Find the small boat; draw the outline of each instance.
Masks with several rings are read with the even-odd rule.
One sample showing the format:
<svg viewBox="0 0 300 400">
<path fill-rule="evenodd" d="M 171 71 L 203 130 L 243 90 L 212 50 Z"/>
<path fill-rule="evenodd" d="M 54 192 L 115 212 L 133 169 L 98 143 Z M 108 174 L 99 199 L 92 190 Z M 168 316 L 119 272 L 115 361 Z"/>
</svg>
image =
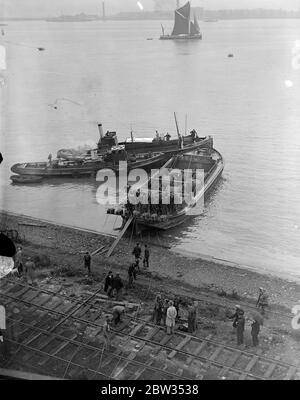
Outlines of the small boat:
<svg viewBox="0 0 300 400">
<path fill-rule="evenodd" d="M 224 168 L 224 161 L 222 156 L 216 149 L 199 149 L 193 152 L 174 155 L 171 159 L 166 162 L 160 171 L 166 171 L 171 183 L 171 193 L 175 193 L 175 188 L 182 190 L 182 180 L 178 181 L 178 171 L 181 171 L 181 178 L 186 170 L 192 169 L 194 174 L 196 169 L 204 170 L 204 186 L 195 185 L 196 175 L 193 176 L 193 195 L 190 203 L 183 200 L 181 204 L 175 204 L 174 198 L 170 197 L 171 200 L 169 204 L 164 204 L 163 197 L 167 190 L 164 186 L 161 173 L 159 172 L 146 182 L 141 185 L 137 190 L 143 202 L 140 201 L 137 205 L 132 205 L 127 201 L 117 208 L 109 208 L 107 211 L 108 214 L 120 215 L 123 219 L 123 226 L 125 226 L 127 221 L 131 218 L 136 225 L 142 229 L 147 229 L 152 228 L 162 230 L 173 228 L 184 222 L 187 218 L 191 210 L 201 198 L 204 198 L 220 177 Z M 157 188 L 154 193 L 152 189 L 153 186 Z M 153 204 L 155 197 L 157 201 Z"/>
<path fill-rule="evenodd" d="M 185 5 L 176 9 L 175 12 L 175 18 L 174 27 L 171 35 L 166 35 L 162 25 L 162 35 L 160 36 L 160 40 L 201 40 L 202 36 L 196 15 L 195 14 L 192 22 L 191 15 L 191 5 L 189 0 Z"/>
<path fill-rule="evenodd" d="M 40 176 L 20 175 L 12 175 L 10 178 L 14 184 L 15 183 L 23 184 L 40 183 L 44 177 Z"/>
<path fill-rule="evenodd" d="M 203 21 L 206 22 L 217 22 L 220 20 L 213 18 L 204 18 Z"/>
</svg>

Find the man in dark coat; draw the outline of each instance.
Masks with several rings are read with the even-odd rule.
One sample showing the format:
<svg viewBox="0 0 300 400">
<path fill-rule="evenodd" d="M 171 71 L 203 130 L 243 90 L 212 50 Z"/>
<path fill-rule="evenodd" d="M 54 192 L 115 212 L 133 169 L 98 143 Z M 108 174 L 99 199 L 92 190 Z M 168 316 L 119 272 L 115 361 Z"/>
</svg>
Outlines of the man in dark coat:
<svg viewBox="0 0 300 400">
<path fill-rule="evenodd" d="M 260 325 L 258 321 L 254 320 L 252 324 L 251 325 L 251 333 L 253 346 L 258 346 L 259 342 L 258 337 L 258 335 L 260 331 Z"/>
<path fill-rule="evenodd" d="M 239 316 L 238 317 L 236 325 L 237 331 L 237 345 L 240 345 L 244 343 L 244 337 L 245 323 L 244 312 L 240 312 Z"/>
<path fill-rule="evenodd" d="M 91 273 L 91 256 L 89 252 L 87 251 L 84 256 L 84 267 L 87 268 L 88 272 L 88 275 L 92 274 Z"/>
<path fill-rule="evenodd" d="M 244 312 L 239 305 L 236 305 L 236 307 L 235 311 L 233 315 L 227 318 L 234 320 L 233 321 L 233 327 L 235 328 L 237 327 L 237 323 L 239 316 L 239 315 L 244 314 Z"/>
<path fill-rule="evenodd" d="M 260 310 L 262 315 L 266 314 L 265 313 L 265 310 L 268 306 L 268 296 L 264 288 L 259 288 L 259 295 L 257 300 L 256 305 Z"/>
<path fill-rule="evenodd" d="M 133 263 L 129 266 L 128 271 L 128 286 L 129 288 L 133 286 L 133 280 L 136 279 L 135 274 L 135 263 Z"/>
<path fill-rule="evenodd" d="M 141 254 L 142 251 L 140 246 L 139 243 L 137 243 L 133 250 L 132 254 L 135 256 L 135 260 L 138 264 L 139 262 L 139 261 Z"/>
<path fill-rule="evenodd" d="M 107 294 L 111 292 L 112 284 L 113 280 L 113 276 L 112 271 L 109 271 L 109 272 L 106 277 L 105 279 L 104 290 L 104 291 L 108 293 Z"/>
<path fill-rule="evenodd" d="M 176 295 L 173 303 L 177 313 L 176 318 L 177 319 L 179 318 L 179 314 L 180 298 L 177 296 Z"/>
<path fill-rule="evenodd" d="M 122 296 L 122 290 L 124 286 L 123 282 L 118 272 L 115 277 L 113 279 L 112 286 L 114 287 L 112 288 L 116 290 L 116 301 L 121 300 Z"/>
</svg>

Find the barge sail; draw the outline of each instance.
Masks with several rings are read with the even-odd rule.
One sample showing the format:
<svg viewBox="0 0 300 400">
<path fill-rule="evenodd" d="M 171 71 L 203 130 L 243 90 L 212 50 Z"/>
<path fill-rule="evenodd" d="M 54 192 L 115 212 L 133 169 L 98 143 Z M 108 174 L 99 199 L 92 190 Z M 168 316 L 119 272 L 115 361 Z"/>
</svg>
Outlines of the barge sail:
<svg viewBox="0 0 300 400">
<path fill-rule="evenodd" d="M 174 27 L 171 35 L 165 35 L 163 27 L 163 35 L 159 37 L 162 40 L 172 40 L 185 39 L 192 40 L 196 39 L 201 40 L 202 36 L 198 22 L 195 13 L 192 19 L 192 14 L 191 5 L 189 1 L 185 5 L 175 10 L 175 18 Z"/>
</svg>

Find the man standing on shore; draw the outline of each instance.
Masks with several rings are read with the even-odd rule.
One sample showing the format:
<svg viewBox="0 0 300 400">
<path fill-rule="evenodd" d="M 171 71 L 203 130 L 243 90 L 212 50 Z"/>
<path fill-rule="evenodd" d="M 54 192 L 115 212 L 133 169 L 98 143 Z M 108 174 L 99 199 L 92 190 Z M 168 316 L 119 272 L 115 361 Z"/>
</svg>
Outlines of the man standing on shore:
<svg viewBox="0 0 300 400">
<path fill-rule="evenodd" d="M 148 248 L 147 245 L 145 245 L 144 256 L 143 262 L 144 268 L 149 268 L 149 259 L 150 253 Z"/>
<path fill-rule="evenodd" d="M 239 314 L 237 321 L 236 327 L 237 329 L 237 345 L 240 345 L 244 343 L 244 338 L 245 322 L 244 313 L 242 310 Z"/>
<path fill-rule="evenodd" d="M 268 296 L 265 290 L 261 286 L 259 289 L 259 294 L 258 299 L 256 305 L 261 311 L 261 314 L 264 315 L 265 313 L 265 308 L 268 307 Z"/>
<path fill-rule="evenodd" d="M 87 251 L 84 256 L 84 267 L 87 268 L 88 272 L 88 276 L 90 276 L 91 272 L 91 256 L 88 251 Z"/>
<path fill-rule="evenodd" d="M 115 277 L 113 279 L 113 289 L 117 290 L 116 291 L 116 299 L 117 301 L 122 300 L 122 290 L 124 286 L 123 282 L 118 272 Z"/>
<path fill-rule="evenodd" d="M 105 280 L 104 288 L 104 292 L 107 292 L 108 295 L 110 295 L 113 279 L 113 276 L 112 271 L 109 271 L 109 272 L 106 277 Z"/>
<path fill-rule="evenodd" d="M 31 284 L 33 284 L 35 280 L 35 274 L 34 272 L 35 268 L 35 264 L 30 257 L 29 257 L 26 263 L 25 264 L 25 268 L 27 279 L 28 280 L 29 280 Z"/>
<path fill-rule="evenodd" d="M 23 257 L 22 248 L 20 247 L 19 246 L 15 256 L 15 268 L 17 268 L 18 273 L 19 277 L 22 276 L 23 270 Z"/>
<path fill-rule="evenodd" d="M 132 254 L 135 256 L 135 260 L 138 265 L 139 265 L 139 262 L 141 254 L 142 251 L 140 246 L 139 243 L 137 243 L 133 250 Z"/>
<path fill-rule="evenodd" d="M 193 334 L 197 329 L 197 312 L 198 302 L 194 301 L 193 304 L 188 307 L 188 329 L 189 333 Z"/>
<path fill-rule="evenodd" d="M 258 337 L 258 335 L 260 331 L 260 325 L 258 321 L 254 320 L 252 324 L 251 325 L 251 330 L 252 342 L 254 347 L 258 346 L 259 342 Z"/>
<path fill-rule="evenodd" d="M 235 313 L 231 316 L 227 318 L 234 320 L 233 321 L 233 325 L 231 325 L 235 328 L 237 327 L 237 323 L 238 319 L 241 314 L 244 314 L 244 312 L 239 305 L 236 305 Z"/>
<path fill-rule="evenodd" d="M 135 263 L 131 263 L 130 267 L 129 265 L 128 274 L 128 288 L 129 288 L 133 287 L 133 283 L 135 272 Z"/>
<path fill-rule="evenodd" d="M 166 321 L 167 330 L 167 334 L 173 334 L 175 330 L 175 324 L 177 313 L 176 309 L 174 306 L 173 301 L 169 301 L 169 306 L 167 310 Z"/>
</svg>

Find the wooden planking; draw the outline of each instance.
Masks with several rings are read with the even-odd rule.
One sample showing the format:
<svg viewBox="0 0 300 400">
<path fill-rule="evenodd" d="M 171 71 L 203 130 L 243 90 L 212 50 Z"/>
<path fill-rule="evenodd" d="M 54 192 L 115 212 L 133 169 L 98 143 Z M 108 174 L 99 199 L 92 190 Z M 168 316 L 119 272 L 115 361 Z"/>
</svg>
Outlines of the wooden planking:
<svg viewBox="0 0 300 400">
<path fill-rule="evenodd" d="M 35 380 L 33 381 L 40 380 L 62 380 L 64 379 L 54 377 L 52 376 L 47 376 L 33 373 L 29 372 L 31 373 L 26 372 L 0 368 L 0 376 L 2 376 L 6 378 L 10 378 L 18 380 Z"/>
<path fill-rule="evenodd" d="M 209 361 L 213 361 L 218 357 L 220 353 L 224 348 L 223 346 L 219 346 L 209 358 Z"/>
<path fill-rule="evenodd" d="M 12 295 L 18 298 L 18 297 L 22 296 L 27 292 L 33 288 L 30 287 L 22 287 L 20 290 L 12 293 L 9 293 L 12 288 L 11 288 L 7 291 L 3 293 L 5 295 L 6 294 L 10 296 L 12 296 Z"/>
<path fill-rule="evenodd" d="M 242 352 L 241 353 L 238 349 L 234 354 L 234 355 L 229 361 L 227 364 L 229 367 L 233 367 L 234 365 L 237 361 L 240 356 L 241 356 Z"/>
<path fill-rule="evenodd" d="M 121 232 L 119 234 L 117 238 L 110 248 L 107 254 L 107 257 L 110 257 L 115 248 L 125 233 L 131 223 L 133 219 L 133 217 L 130 217 L 127 221 Z"/>
<path fill-rule="evenodd" d="M 171 359 L 176 355 L 177 351 L 182 349 L 192 338 L 191 336 L 187 336 L 176 346 L 175 350 L 171 351 L 171 353 L 169 353 L 168 358 Z"/>
<path fill-rule="evenodd" d="M 26 294 L 24 298 L 25 301 L 29 302 L 33 300 L 35 298 L 40 295 L 40 292 L 36 291 L 34 291 L 34 292 Z"/>
<path fill-rule="evenodd" d="M 135 336 L 145 325 L 145 323 L 142 323 L 137 325 L 127 334 L 130 336 Z"/>
<path fill-rule="evenodd" d="M 188 365 L 193 361 L 194 357 L 194 356 L 198 356 L 205 347 L 206 346 L 208 342 L 204 339 L 203 339 L 199 346 L 196 349 L 193 356 L 191 356 L 187 359 L 186 364 Z M 206 339 L 209 340 L 212 335 L 208 335 Z"/>
<path fill-rule="evenodd" d="M 264 378 L 269 379 L 272 375 L 277 365 L 276 363 L 271 363 L 268 368 L 264 375 Z M 280 357 L 276 357 L 275 359 L 280 360 Z"/>
<path fill-rule="evenodd" d="M 246 372 L 250 372 L 251 370 L 257 362 L 259 359 L 259 358 L 256 354 L 255 357 L 254 355 L 248 364 L 245 369 Z"/>
<path fill-rule="evenodd" d="M 292 380 L 297 371 L 297 367 L 293 366 L 291 366 L 288 371 L 286 376 L 285 376 L 284 380 Z"/>
<path fill-rule="evenodd" d="M 256 354 L 250 361 L 246 367 L 245 371 L 241 376 L 240 379 L 245 379 L 249 377 L 250 375 L 245 372 L 249 372 L 251 371 L 251 370 L 254 366 L 259 358 Z M 292 379 L 297 371 L 297 368 L 293 366 L 286 365 L 285 366 L 283 362 L 282 367 L 286 367 L 287 371 L 288 371 L 287 375 L 285 379 Z M 272 375 L 277 365 L 281 366 L 281 364 L 278 364 L 275 362 L 276 363 L 268 364 L 268 371 L 266 372 L 264 377 L 267 375 Z M 233 357 L 231 359 L 229 364 L 234 365 L 241 354 L 245 354 L 244 353 L 238 350 L 237 350 Z M 217 359 L 218 355 L 222 348 L 219 347 L 215 349 L 213 354 L 208 360 L 206 355 L 205 357 L 208 361 L 212 359 L 213 360 Z M 206 344 L 204 339 L 196 350 L 198 355 L 202 350 L 202 346 L 204 345 L 203 349 L 204 348 Z M 169 357 L 172 353 L 175 354 L 181 348 L 180 344 L 182 343 L 180 342 L 179 344 L 175 349 L 173 347 L 172 351 L 169 355 Z M 169 341 L 169 338 L 163 337 L 161 344 L 163 345 Z M 145 323 L 137 325 L 133 329 L 137 329 L 137 332 L 142 328 L 137 326 L 143 326 L 144 324 Z M 222 371 L 221 372 L 225 371 L 225 372 L 229 370 L 224 366 Z M 25 301 L 30 297 L 32 297 L 32 294 L 29 294 L 27 298 L 24 296 L 25 297 Z M 128 333 L 133 336 L 137 334 L 135 332 Z M 194 355 L 190 355 L 191 361 L 194 357 Z M 143 340 L 142 336 L 141 338 L 136 338 L 141 341 L 143 341 Z M 45 298 L 46 302 L 50 299 Z M 69 304 L 70 307 L 74 306 L 71 304 Z M 123 327 L 122 326 L 121 331 L 125 328 Z M 155 328 L 154 327 L 152 332 L 154 332 Z M 260 371 L 259 375 L 263 374 Z M 192 337 L 191 337 L 191 339 L 197 339 Z M 130 359 L 132 356 L 132 354 L 130 354 Z M 36 297 L 35 294 L 33 298 Z M 11 303 L 12 303 L 13 306 L 13 300 Z M 88 324 L 88 321 L 85 322 Z M 174 356 L 172 355 L 171 359 Z M 56 307 L 58 306 L 56 303 Z M 65 307 L 65 303 L 63 306 Z M 128 322 L 130 323 L 130 319 Z M 199 352 L 199 348 L 200 346 L 200 350 Z M 19 292 L 16 293 L 20 293 L 20 290 Z M 44 299 L 41 300 L 44 301 Z M 180 348 L 177 347 L 180 346 L 180 347 Z M 28 288 L 31 289 L 33 288 Z M 170 338 L 171 340 L 171 335 Z"/>
</svg>

